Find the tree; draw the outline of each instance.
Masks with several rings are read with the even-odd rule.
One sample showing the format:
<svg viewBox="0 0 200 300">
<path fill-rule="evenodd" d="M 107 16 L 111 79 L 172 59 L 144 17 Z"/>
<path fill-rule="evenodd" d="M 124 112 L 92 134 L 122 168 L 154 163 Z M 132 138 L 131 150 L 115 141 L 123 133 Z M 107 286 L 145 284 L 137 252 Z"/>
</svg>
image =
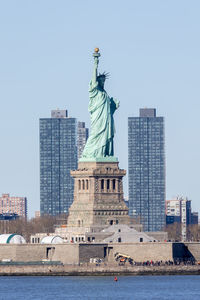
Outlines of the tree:
<svg viewBox="0 0 200 300">
<path fill-rule="evenodd" d="M 165 228 L 165 231 L 169 232 L 168 233 L 168 239 L 172 241 L 180 241 L 182 240 L 181 229 L 181 224 L 176 222 L 172 224 L 168 224 Z"/>
<path fill-rule="evenodd" d="M 58 216 L 51 216 L 47 215 L 49 216 L 42 216 L 37 218 L 33 218 L 29 220 L 27 220 L 24 218 L 20 218 L 15 220 L 9 221 L 0 221 L 0 232 L 1 234 L 6 233 L 14 234 L 13 233 L 19 234 L 23 236 L 28 243 L 31 235 L 38 233 L 44 233 L 48 234 L 50 233 L 54 233 L 55 229 L 55 225 L 60 224 L 62 219 L 63 224 L 64 222 L 65 224 L 67 219 L 66 215 Z"/>
<path fill-rule="evenodd" d="M 189 226 L 188 224 L 187 231 L 187 239 L 190 241 L 198 241 L 199 243 L 200 239 L 200 228 L 198 224 L 190 224 Z"/>
</svg>

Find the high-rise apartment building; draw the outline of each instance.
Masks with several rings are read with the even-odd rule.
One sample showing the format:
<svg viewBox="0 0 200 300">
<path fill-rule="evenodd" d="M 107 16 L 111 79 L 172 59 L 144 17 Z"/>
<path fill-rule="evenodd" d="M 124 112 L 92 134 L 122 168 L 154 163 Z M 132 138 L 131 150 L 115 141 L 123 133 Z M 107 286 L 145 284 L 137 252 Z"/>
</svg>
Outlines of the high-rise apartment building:
<svg viewBox="0 0 200 300">
<path fill-rule="evenodd" d="M 40 209 L 41 215 L 49 214 L 50 215 L 56 215 L 69 212 L 67 211 L 73 200 L 73 192 L 74 184 L 73 179 L 70 174 L 70 171 L 77 168 L 77 122 L 76 118 L 68 117 L 67 110 L 53 110 L 51 113 L 51 118 L 41 118 L 40 121 Z"/>
<path fill-rule="evenodd" d="M 181 223 L 183 223 L 187 225 L 191 224 L 191 200 L 190 200 L 186 197 L 177 197 L 171 200 L 166 200 L 166 223 L 169 224 L 176 222 Z M 172 222 L 171 223 L 172 218 L 170 219 L 171 216 L 175 217 L 174 221 Z"/>
<path fill-rule="evenodd" d="M 177 197 L 171 200 L 166 200 L 166 224 L 169 225 L 175 223 L 180 223 L 181 225 L 181 232 L 182 240 L 185 241 L 187 237 L 187 226 L 190 225 L 198 224 L 198 213 L 196 212 L 191 212 L 191 200 L 190 200 L 186 197 Z"/>
<path fill-rule="evenodd" d="M 78 159 L 81 158 L 82 153 L 84 149 L 86 143 L 89 135 L 89 131 L 88 128 L 85 127 L 85 122 L 78 122 L 78 132 L 77 136 L 78 140 L 77 139 L 78 155 Z"/>
<path fill-rule="evenodd" d="M 198 224 L 198 212 L 192 212 L 191 215 L 191 224 L 193 225 Z"/>
<path fill-rule="evenodd" d="M 128 160 L 129 182 L 129 215 L 138 217 L 145 231 L 159 231 L 163 229 L 165 225 L 165 158 L 164 135 L 164 117 L 156 117 L 156 109 L 151 109 L 145 108 L 140 110 L 140 117 L 128 117 Z"/>
<path fill-rule="evenodd" d="M 8 194 L 2 194 L 2 196 L 0 198 L 0 214 L 5 216 L 8 215 L 9 216 L 14 215 L 12 216 L 18 215 L 16 216 L 27 218 L 27 198 L 25 197 L 10 197 L 10 195 Z"/>
</svg>

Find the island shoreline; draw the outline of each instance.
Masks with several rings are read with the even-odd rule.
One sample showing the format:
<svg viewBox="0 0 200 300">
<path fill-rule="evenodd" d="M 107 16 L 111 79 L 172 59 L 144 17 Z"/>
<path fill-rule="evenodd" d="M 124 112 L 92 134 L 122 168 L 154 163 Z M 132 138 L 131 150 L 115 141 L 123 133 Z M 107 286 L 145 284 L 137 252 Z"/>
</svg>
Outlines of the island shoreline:
<svg viewBox="0 0 200 300">
<path fill-rule="evenodd" d="M 158 276 L 181 275 L 200 275 L 200 265 L 174 266 L 133 266 L 129 267 L 123 266 L 117 266 L 113 267 L 107 266 L 70 266 L 66 265 L 44 266 L 11 265 L 13 266 L 6 265 L 2 266 L 1 264 L 0 269 L 0 276 Z"/>
</svg>

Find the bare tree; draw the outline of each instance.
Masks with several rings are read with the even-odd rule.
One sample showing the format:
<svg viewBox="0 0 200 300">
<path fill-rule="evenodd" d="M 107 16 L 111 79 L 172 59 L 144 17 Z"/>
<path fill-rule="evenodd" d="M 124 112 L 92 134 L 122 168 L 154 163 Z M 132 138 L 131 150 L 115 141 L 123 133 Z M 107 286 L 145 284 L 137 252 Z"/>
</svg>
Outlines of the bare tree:
<svg viewBox="0 0 200 300">
<path fill-rule="evenodd" d="M 48 233 L 46 234 L 52 233 L 55 231 L 55 227 L 57 224 L 61 224 L 65 223 L 66 224 L 67 217 L 66 215 L 56 216 L 51 216 L 47 215 L 49 216 L 42 216 L 38 218 L 33 218 L 29 220 L 27 220 L 24 218 L 20 218 L 15 220 L 9 221 L 0 221 L 0 232 L 1 234 L 6 233 L 16 233 L 21 235 L 27 240 L 25 241 L 29 241 L 32 234 L 39 233 Z"/>
<path fill-rule="evenodd" d="M 187 230 L 187 239 L 190 241 L 200 241 L 200 228 L 198 224 L 190 224 L 192 225 L 188 225 Z"/>
<path fill-rule="evenodd" d="M 176 222 L 172 224 L 168 224 L 165 228 L 165 231 L 169 232 L 168 233 L 168 239 L 172 241 L 180 241 L 182 240 L 181 229 L 181 224 Z"/>
</svg>

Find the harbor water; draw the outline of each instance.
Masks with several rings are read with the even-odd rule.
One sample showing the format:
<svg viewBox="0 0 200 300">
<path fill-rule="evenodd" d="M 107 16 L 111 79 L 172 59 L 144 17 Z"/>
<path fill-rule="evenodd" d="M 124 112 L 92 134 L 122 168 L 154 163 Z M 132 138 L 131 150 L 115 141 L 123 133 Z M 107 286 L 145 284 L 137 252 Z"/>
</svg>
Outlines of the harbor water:
<svg viewBox="0 0 200 300">
<path fill-rule="evenodd" d="M 121 300 L 130 299 L 152 300 L 161 299 L 174 300 L 178 299 L 187 300 L 193 300 L 200 299 L 200 276 L 119 276 L 117 281 L 114 280 L 114 276 L 51 276 L 47 277 L 37 276 L 2 276 L 0 279 L 0 299 L 5 300 L 15 299 L 16 300 L 21 299 L 26 300 L 37 299 L 48 300 L 52 299 L 56 300 L 67 299 L 113 299 L 123 299 Z"/>
</svg>

